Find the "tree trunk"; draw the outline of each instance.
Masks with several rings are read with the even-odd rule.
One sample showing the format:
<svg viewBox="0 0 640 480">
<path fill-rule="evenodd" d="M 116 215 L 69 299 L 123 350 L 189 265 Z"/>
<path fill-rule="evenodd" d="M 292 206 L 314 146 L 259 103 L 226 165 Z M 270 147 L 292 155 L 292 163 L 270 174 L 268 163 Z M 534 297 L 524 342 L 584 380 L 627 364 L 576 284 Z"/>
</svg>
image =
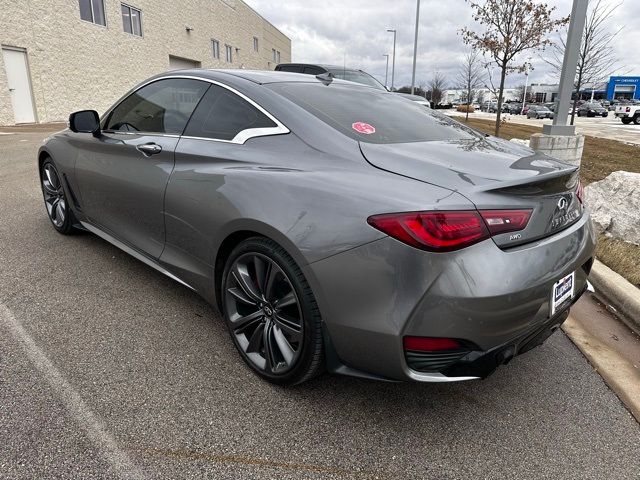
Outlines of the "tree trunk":
<svg viewBox="0 0 640 480">
<path fill-rule="evenodd" d="M 580 69 L 578 74 L 578 78 L 576 83 L 575 86 L 577 93 L 578 97 L 580 94 L 580 90 L 582 82 L 582 69 Z M 571 116 L 570 125 L 574 125 L 574 121 L 576 113 L 576 109 L 578 100 L 577 97 L 574 101 L 572 108 Z"/>
<path fill-rule="evenodd" d="M 468 123 L 469 114 L 469 110 L 471 101 L 470 99 L 471 95 L 471 86 L 470 81 L 467 85 L 467 96 L 466 115 L 465 122 Z"/>
<path fill-rule="evenodd" d="M 501 123 L 501 111 L 503 99 L 503 95 L 504 87 L 506 76 L 506 63 L 503 63 L 501 67 L 501 78 L 499 90 L 498 95 L 497 114 L 495 128 L 495 136 L 499 136 Z"/>
</svg>

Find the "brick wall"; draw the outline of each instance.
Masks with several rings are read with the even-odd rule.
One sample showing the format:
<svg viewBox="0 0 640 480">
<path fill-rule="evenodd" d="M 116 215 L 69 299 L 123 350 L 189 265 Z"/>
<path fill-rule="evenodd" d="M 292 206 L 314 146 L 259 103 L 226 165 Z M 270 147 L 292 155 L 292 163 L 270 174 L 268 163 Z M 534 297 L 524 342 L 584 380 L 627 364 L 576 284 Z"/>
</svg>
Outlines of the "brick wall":
<svg viewBox="0 0 640 480">
<path fill-rule="evenodd" d="M 142 11 L 142 38 L 123 32 L 120 0 L 105 0 L 106 27 L 81 20 L 78 0 L 0 0 L 0 45 L 24 48 L 27 52 L 37 119 L 41 122 L 66 120 L 71 111 L 90 108 L 102 113 L 127 90 L 148 77 L 169 69 L 169 55 L 200 61 L 203 68 L 225 68 L 274 69 L 272 48 L 281 52 L 281 62 L 291 62 L 291 42 L 288 38 L 240 0 L 132 0 L 125 3 Z M 0 55 L 0 126 L 14 123 L 3 61 Z M 220 43 L 220 59 L 213 59 L 211 41 L 215 37 Z M 225 43 L 233 47 L 233 63 L 225 62 Z M 254 52 L 253 36 L 259 38 L 259 52 Z M 186 24 L 194 29 L 186 32 Z"/>
</svg>

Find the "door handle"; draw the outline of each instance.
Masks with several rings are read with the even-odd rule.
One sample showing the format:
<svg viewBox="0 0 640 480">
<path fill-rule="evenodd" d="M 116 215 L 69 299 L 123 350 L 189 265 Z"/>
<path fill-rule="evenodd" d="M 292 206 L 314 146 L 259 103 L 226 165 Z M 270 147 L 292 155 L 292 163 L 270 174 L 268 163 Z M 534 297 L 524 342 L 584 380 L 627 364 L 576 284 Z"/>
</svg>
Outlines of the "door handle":
<svg viewBox="0 0 640 480">
<path fill-rule="evenodd" d="M 15 88 L 10 88 L 8 89 L 10 92 L 15 91 Z"/>
<path fill-rule="evenodd" d="M 154 155 L 159 153 L 162 151 L 162 147 L 160 145 L 153 143 L 145 143 L 147 144 L 142 144 L 137 146 L 136 149 L 142 153 L 143 155 L 148 156 Z"/>
</svg>

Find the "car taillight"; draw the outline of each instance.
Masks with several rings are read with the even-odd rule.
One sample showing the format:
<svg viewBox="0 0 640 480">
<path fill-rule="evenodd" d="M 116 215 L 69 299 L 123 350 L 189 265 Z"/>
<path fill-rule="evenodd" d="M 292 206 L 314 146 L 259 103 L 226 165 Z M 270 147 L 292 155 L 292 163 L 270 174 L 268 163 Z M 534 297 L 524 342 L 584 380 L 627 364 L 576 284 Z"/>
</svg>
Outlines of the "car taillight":
<svg viewBox="0 0 640 480">
<path fill-rule="evenodd" d="M 501 233 L 511 232 L 524 229 L 529 221 L 532 210 L 475 210 L 473 211 L 450 211 L 418 212 L 376 215 L 368 218 L 367 222 L 373 227 L 402 242 L 419 249 L 436 252 L 446 252 L 464 248 Z"/>
<path fill-rule="evenodd" d="M 527 226 L 533 210 L 527 209 L 525 210 L 483 210 L 479 212 L 485 221 L 492 236 L 493 235 L 504 233 L 518 231 L 523 229 Z"/>
<path fill-rule="evenodd" d="M 424 337 L 406 336 L 403 339 L 403 345 L 405 350 L 428 352 L 458 350 L 465 347 L 458 341 L 454 339 L 448 338 Z"/>
<path fill-rule="evenodd" d="M 630 112 L 631 110 L 631 108 L 630 107 L 626 107 L 626 112 Z"/>
<path fill-rule="evenodd" d="M 576 196 L 582 205 L 584 202 L 584 188 L 581 182 L 581 180 L 579 180 L 576 189 L 576 193 L 575 191 Z"/>
<path fill-rule="evenodd" d="M 441 212 L 424 212 L 389 214 L 372 216 L 367 219 L 369 224 L 394 238 L 414 247 L 425 250 L 442 252 L 455 250 L 469 246 L 489 237 L 489 232 L 484 222 L 477 211 L 446 211 Z"/>
</svg>

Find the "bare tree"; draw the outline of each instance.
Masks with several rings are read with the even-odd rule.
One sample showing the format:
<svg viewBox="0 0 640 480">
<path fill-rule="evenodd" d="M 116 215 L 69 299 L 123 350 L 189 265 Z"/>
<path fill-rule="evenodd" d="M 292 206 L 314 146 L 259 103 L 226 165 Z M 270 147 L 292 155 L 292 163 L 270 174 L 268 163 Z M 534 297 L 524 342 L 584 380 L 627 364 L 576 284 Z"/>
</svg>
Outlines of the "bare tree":
<svg viewBox="0 0 640 480">
<path fill-rule="evenodd" d="M 428 87 L 430 94 L 430 100 L 433 104 L 434 108 L 441 102 L 446 85 L 447 81 L 445 76 L 441 73 L 436 71 L 431 79 L 428 83 Z"/>
<path fill-rule="evenodd" d="M 585 85 L 594 86 L 609 77 L 619 67 L 619 59 L 612 44 L 624 27 L 613 30 L 609 29 L 607 23 L 616 9 L 621 6 L 622 2 L 608 6 L 601 0 L 594 0 L 588 13 L 582 37 L 582 42 L 577 65 L 574 87 L 577 92 Z M 559 74 L 562 68 L 567 32 L 564 31 L 550 49 L 550 56 L 544 60 Z M 571 118 L 571 124 L 574 124 L 577 102 L 574 102 Z"/>
<path fill-rule="evenodd" d="M 531 102 L 533 98 L 532 87 L 528 87 L 526 90 L 526 99 L 525 96 L 525 86 L 526 85 L 522 84 L 515 87 L 515 95 L 519 102 Z"/>
<path fill-rule="evenodd" d="M 476 95 L 478 88 L 483 86 L 485 82 L 485 74 L 483 66 L 480 60 L 480 55 L 477 50 L 471 49 L 464 57 L 457 75 L 456 81 L 458 86 L 463 92 L 463 97 L 467 105 L 471 105 Z M 469 111 L 469 107 L 466 110 L 466 121 L 468 121 Z"/>
<path fill-rule="evenodd" d="M 523 51 L 542 49 L 551 43 L 545 36 L 551 32 L 568 23 L 568 17 L 555 20 L 551 17 L 556 7 L 550 7 L 544 3 L 538 3 L 533 0 L 485 0 L 481 3 L 473 0 L 467 0 L 473 10 L 473 19 L 484 28 L 484 32 L 478 33 L 465 27 L 461 31 L 464 42 L 481 51 L 487 53 L 493 63 L 500 70 L 500 83 L 497 89 L 498 95 L 497 115 L 494 134 L 499 135 L 502 103 L 506 76 L 510 73 L 515 71 L 524 72 L 524 64 L 520 65 L 516 63 L 517 58 Z"/>
</svg>

